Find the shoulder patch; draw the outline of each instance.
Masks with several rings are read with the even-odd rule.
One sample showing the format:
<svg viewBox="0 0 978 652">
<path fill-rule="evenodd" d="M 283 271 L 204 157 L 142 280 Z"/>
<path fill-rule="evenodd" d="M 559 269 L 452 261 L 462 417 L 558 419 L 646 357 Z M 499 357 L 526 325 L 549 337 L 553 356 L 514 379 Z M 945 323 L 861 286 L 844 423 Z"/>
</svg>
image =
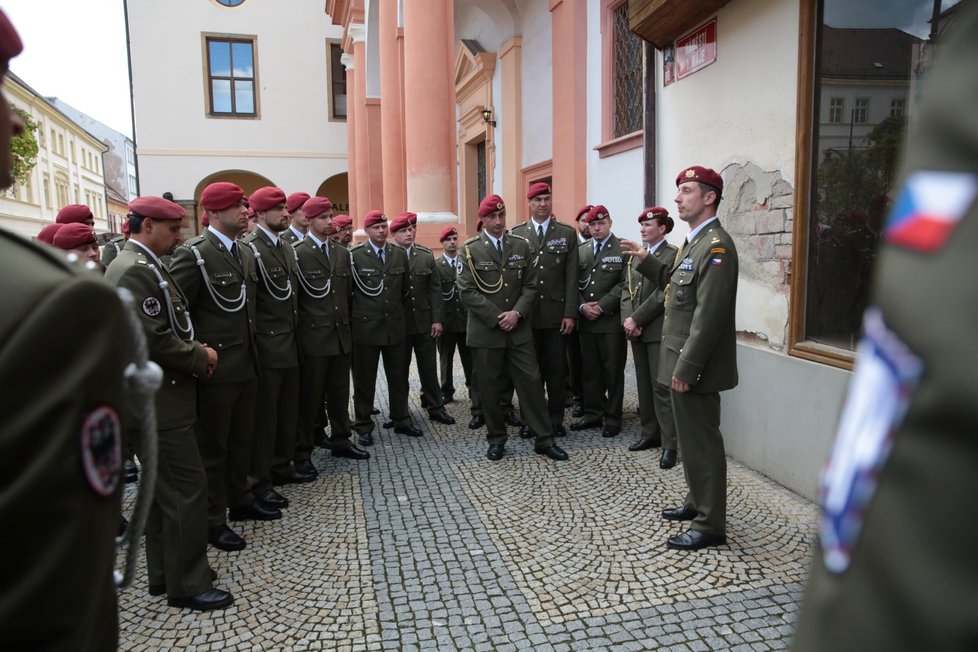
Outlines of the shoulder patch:
<svg viewBox="0 0 978 652">
<path fill-rule="evenodd" d="M 713 247 L 710 251 L 711 254 L 725 254 L 727 250 L 723 247 Z"/>
<path fill-rule="evenodd" d="M 106 497 L 112 495 L 119 485 L 122 464 L 121 453 L 121 422 L 115 410 L 108 406 L 100 406 L 88 414 L 82 424 L 80 436 L 81 454 L 84 472 L 90 486 L 99 496 Z"/>
<path fill-rule="evenodd" d="M 159 315 L 161 311 L 161 306 L 159 300 L 154 297 L 148 297 L 143 300 L 141 307 L 143 311 L 147 316 L 154 317 Z"/>
</svg>

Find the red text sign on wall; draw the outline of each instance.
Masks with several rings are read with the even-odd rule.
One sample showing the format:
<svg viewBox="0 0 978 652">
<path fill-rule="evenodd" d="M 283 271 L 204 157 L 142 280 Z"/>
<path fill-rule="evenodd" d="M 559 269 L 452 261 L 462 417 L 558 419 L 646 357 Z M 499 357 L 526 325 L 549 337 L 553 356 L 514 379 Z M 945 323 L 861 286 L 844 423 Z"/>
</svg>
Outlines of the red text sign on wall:
<svg viewBox="0 0 978 652">
<path fill-rule="evenodd" d="M 714 19 L 677 41 L 675 51 L 676 79 L 682 79 L 715 62 L 717 53 L 717 33 L 716 20 Z"/>
</svg>

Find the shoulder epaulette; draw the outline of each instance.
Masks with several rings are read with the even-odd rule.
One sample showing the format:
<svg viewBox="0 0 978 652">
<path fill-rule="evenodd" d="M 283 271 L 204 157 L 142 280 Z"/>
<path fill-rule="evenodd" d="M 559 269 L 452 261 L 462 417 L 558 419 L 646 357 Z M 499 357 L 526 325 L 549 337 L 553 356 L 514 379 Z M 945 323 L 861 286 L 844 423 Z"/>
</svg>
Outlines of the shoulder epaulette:
<svg viewBox="0 0 978 652">
<path fill-rule="evenodd" d="M 361 242 L 352 246 L 350 249 L 351 252 L 356 251 L 363 248 L 366 244 L 366 242 Z"/>
<path fill-rule="evenodd" d="M 388 241 L 387 245 L 388 244 L 389 244 L 396 249 L 399 249 L 406 252 L 407 250 L 406 248 L 394 242 Z"/>
<path fill-rule="evenodd" d="M 510 231 L 506 234 L 510 236 L 528 243 L 528 241 L 526 237 L 516 234 L 511 231 Z"/>
<path fill-rule="evenodd" d="M 477 234 L 467 239 L 463 244 L 466 245 L 479 241 L 481 236 Z"/>
<path fill-rule="evenodd" d="M 417 249 L 425 252 L 432 253 L 432 250 L 423 245 L 417 243 L 413 246 Z"/>
<path fill-rule="evenodd" d="M 206 241 L 206 238 L 202 235 L 197 235 L 190 239 L 185 242 L 184 245 L 187 246 L 199 244 Z"/>
</svg>

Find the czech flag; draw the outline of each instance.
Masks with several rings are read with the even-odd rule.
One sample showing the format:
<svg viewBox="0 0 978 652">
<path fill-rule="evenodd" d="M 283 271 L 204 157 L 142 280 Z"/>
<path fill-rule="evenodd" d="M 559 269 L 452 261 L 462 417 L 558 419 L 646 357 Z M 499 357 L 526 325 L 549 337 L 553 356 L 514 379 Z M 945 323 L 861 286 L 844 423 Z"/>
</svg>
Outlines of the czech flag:
<svg viewBox="0 0 978 652">
<path fill-rule="evenodd" d="M 978 195 L 978 179 L 974 174 L 955 172 L 918 171 L 908 177 L 884 227 L 884 237 L 887 242 L 925 253 L 933 253 L 941 248 Z"/>
</svg>

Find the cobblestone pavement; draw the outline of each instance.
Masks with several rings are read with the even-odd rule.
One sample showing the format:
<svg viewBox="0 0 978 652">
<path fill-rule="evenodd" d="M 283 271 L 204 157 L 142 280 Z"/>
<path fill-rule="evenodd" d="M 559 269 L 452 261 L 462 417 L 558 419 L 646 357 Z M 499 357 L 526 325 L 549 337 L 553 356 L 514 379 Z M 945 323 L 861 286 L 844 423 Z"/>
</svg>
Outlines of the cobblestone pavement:
<svg viewBox="0 0 978 652">
<path fill-rule="evenodd" d="M 511 433 L 503 461 L 486 461 L 484 431 L 467 430 L 469 404 L 457 363 L 457 401 L 447 408 L 459 423 L 451 427 L 429 422 L 420 406 L 417 378 L 412 378 L 412 414 L 426 436 L 408 439 L 379 427 L 386 412 L 386 387 L 378 387 L 377 442 L 367 463 L 338 459 L 318 450 L 313 459 L 322 474 L 317 483 L 279 488 L 292 502 L 281 521 L 233 523 L 249 545 L 243 552 L 208 551 L 212 568 L 220 575 L 215 585 L 233 592 L 236 604 L 224 611 L 199 613 L 168 607 L 164 596 L 149 597 L 143 560 L 135 583 L 120 594 L 121 650 L 771 650 L 788 648 L 815 538 L 815 505 L 731 460 L 729 465 L 728 545 L 692 553 L 666 550 L 665 539 L 685 528 L 659 518 L 659 510 L 680 504 L 685 493 L 682 469 L 659 470 L 658 451 L 627 452 L 638 433 L 634 375 L 628 368 L 623 434 L 607 440 L 596 430 L 574 433 L 558 441 L 571 454 L 570 462 L 557 463 L 532 453 L 532 443 Z M 128 487 L 126 498 L 131 505 L 134 488 Z"/>
</svg>

